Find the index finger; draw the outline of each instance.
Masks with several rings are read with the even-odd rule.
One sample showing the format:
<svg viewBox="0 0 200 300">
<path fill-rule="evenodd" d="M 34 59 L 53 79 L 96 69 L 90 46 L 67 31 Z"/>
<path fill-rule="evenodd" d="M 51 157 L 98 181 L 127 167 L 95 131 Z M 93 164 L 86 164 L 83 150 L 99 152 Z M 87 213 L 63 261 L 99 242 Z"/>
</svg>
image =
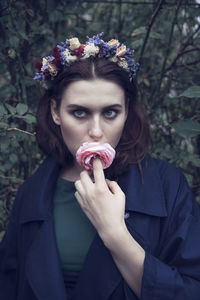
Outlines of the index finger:
<svg viewBox="0 0 200 300">
<path fill-rule="evenodd" d="M 101 183 L 105 182 L 106 184 L 105 179 L 102 163 L 100 159 L 99 158 L 95 158 L 93 161 L 93 172 L 95 183 Z"/>
</svg>

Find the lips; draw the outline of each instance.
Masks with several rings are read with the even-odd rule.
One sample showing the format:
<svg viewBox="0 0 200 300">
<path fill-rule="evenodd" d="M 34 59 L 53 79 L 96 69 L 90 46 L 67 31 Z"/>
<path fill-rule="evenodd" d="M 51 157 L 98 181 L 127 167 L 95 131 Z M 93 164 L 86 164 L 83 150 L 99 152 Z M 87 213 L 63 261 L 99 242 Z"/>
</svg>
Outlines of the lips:
<svg viewBox="0 0 200 300">
<path fill-rule="evenodd" d="M 115 156 L 115 151 L 111 146 L 111 145 L 107 143 L 91 142 L 92 143 L 87 142 L 86 143 L 82 143 L 84 144 L 78 148 L 76 155 L 76 159 L 79 164 L 87 170 L 93 169 L 93 162 L 94 158 L 98 157 L 101 160 L 103 168 L 104 169 L 108 168 L 112 163 Z"/>
</svg>

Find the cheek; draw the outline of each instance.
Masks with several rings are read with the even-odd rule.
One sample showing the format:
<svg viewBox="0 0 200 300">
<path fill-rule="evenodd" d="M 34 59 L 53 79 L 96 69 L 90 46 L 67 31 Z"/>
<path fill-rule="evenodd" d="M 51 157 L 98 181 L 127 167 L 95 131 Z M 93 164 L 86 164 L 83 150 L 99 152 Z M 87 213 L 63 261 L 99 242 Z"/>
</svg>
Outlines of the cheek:
<svg viewBox="0 0 200 300">
<path fill-rule="evenodd" d="M 121 137 L 124 127 L 125 123 L 124 118 L 123 120 L 115 124 L 110 130 L 109 134 L 112 140 L 115 145 L 115 147 L 118 143 Z"/>
<path fill-rule="evenodd" d="M 60 127 L 63 138 L 67 137 L 68 136 L 72 135 L 72 131 L 71 133 L 72 129 L 71 131 L 70 126 L 68 126 L 68 124 L 61 122 Z"/>
<path fill-rule="evenodd" d="M 62 133 L 66 135 L 66 134 L 68 135 L 72 135 L 72 137 L 74 133 L 77 129 L 77 126 L 75 126 L 74 122 L 70 115 L 66 114 L 66 115 L 61 116 L 61 123 L 60 125 Z"/>
<path fill-rule="evenodd" d="M 65 121 L 61 122 L 60 128 L 64 142 L 71 153 L 74 154 L 80 145 L 81 140 L 82 141 L 84 134 L 84 130 L 83 126 L 77 126 L 77 124 L 73 124 L 75 123 L 69 118 L 67 122 Z"/>
<path fill-rule="evenodd" d="M 126 120 L 126 116 L 125 115 L 119 120 L 118 124 L 116 124 L 117 129 L 121 134 L 123 130 L 125 125 Z"/>
<path fill-rule="evenodd" d="M 61 131 L 64 139 L 70 141 L 79 139 L 82 134 L 82 130 L 81 126 L 73 126 L 73 124 L 72 123 L 68 124 L 64 123 L 66 124 L 61 124 Z"/>
</svg>

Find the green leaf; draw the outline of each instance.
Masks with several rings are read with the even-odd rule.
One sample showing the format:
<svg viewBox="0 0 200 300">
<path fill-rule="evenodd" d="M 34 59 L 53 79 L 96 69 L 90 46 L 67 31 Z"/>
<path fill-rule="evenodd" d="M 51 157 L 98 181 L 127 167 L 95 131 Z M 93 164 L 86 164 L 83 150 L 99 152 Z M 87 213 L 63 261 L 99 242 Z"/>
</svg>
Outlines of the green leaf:
<svg viewBox="0 0 200 300">
<path fill-rule="evenodd" d="M 18 31 L 20 36 L 25 40 L 28 40 L 28 36 L 26 34 L 23 29 L 21 29 Z"/>
<path fill-rule="evenodd" d="M 36 123 L 36 119 L 33 115 L 29 114 L 26 115 L 22 118 L 29 124 Z"/>
<path fill-rule="evenodd" d="M 172 126 L 178 134 L 184 137 L 185 138 L 193 137 L 199 134 L 200 134 L 200 123 L 196 122 L 198 121 L 188 120 L 182 120 L 178 122 L 172 125 Z"/>
<path fill-rule="evenodd" d="M 13 166 L 11 162 L 7 160 L 5 164 L 3 165 L 4 171 L 5 172 L 6 172 L 12 169 Z"/>
<path fill-rule="evenodd" d="M 25 114 L 28 110 L 28 106 L 27 105 L 22 103 L 18 103 L 16 107 L 17 114 L 21 115 L 21 116 Z"/>
<path fill-rule="evenodd" d="M 135 37 L 142 34 L 146 33 L 146 27 L 142 26 L 134 30 L 131 34 L 132 37 Z"/>
<path fill-rule="evenodd" d="M 7 103 L 5 105 L 9 112 L 13 115 L 17 114 L 16 113 L 16 108 Z"/>
<path fill-rule="evenodd" d="M 27 14 L 29 14 L 32 18 L 34 15 L 34 11 L 31 9 L 26 9 Z"/>
<path fill-rule="evenodd" d="M 193 156 L 191 160 L 192 164 L 197 167 L 200 167 L 200 159 L 197 155 L 193 154 Z"/>
<path fill-rule="evenodd" d="M 17 92 L 16 91 L 15 87 L 9 84 L 6 84 L 0 87 L 0 97 L 1 99 L 5 99 L 9 98 L 12 94 L 13 93 Z"/>
<path fill-rule="evenodd" d="M 154 31 L 153 33 L 152 31 L 150 37 L 154 39 L 164 39 L 163 35 Z"/>
<path fill-rule="evenodd" d="M 189 88 L 181 94 L 180 93 L 179 97 L 184 96 L 182 97 L 193 98 L 200 98 L 200 86 L 193 86 Z"/>
<path fill-rule="evenodd" d="M 9 157 L 10 162 L 13 164 L 17 163 L 18 161 L 18 157 L 15 153 L 11 153 Z"/>
<path fill-rule="evenodd" d="M 148 87 L 150 86 L 150 81 L 146 78 L 143 79 L 144 84 Z"/>
<path fill-rule="evenodd" d="M 3 104 L 0 104 L 0 117 L 7 114 L 7 110 L 5 108 Z"/>
<path fill-rule="evenodd" d="M 24 78 L 24 82 L 25 86 L 29 87 L 34 85 L 35 83 L 33 79 L 33 78 L 26 76 Z"/>
<path fill-rule="evenodd" d="M 2 152 L 3 152 L 7 150 L 10 144 L 10 140 L 6 137 L 0 137 L 0 148 Z"/>
<path fill-rule="evenodd" d="M 19 42 L 20 42 L 19 38 L 13 35 L 9 38 L 9 43 L 11 47 L 16 48 L 19 46 Z"/>
<path fill-rule="evenodd" d="M 135 40 L 134 43 L 134 48 L 138 48 L 142 46 L 143 43 L 143 39 L 137 39 L 139 40 Z"/>
<path fill-rule="evenodd" d="M 0 122 L 0 127 L 1 129 L 5 129 L 8 128 L 8 124 L 4 122 Z"/>
</svg>

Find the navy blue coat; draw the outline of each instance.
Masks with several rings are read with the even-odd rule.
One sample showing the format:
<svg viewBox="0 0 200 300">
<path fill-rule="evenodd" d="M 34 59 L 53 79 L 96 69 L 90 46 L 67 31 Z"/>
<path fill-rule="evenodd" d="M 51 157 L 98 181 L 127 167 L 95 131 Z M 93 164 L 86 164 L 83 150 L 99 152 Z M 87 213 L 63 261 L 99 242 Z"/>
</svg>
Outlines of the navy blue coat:
<svg viewBox="0 0 200 300">
<path fill-rule="evenodd" d="M 144 185 L 141 178 L 137 165 L 130 166 L 129 171 L 119 178 L 119 183 L 126 196 L 126 221 L 127 227 L 131 234 L 145 250 L 146 254 L 145 258 L 141 300 L 148 300 L 159 299 L 194 300 L 200 299 L 200 207 L 193 198 L 185 179 L 180 170 L 165 162 L 159 161 L 147 156 L 143 163 Z M 43 163 L 34 175 L 27 180 L 19 189 L 13 208 L 9 225 L 0 247 L 0 300 L 66 300 L 67 296 L 64 285 L 55 239 L 52 212 L 52 202 L 55 185 L 60 169 L 53 159 L 49 157 Z M 123 279 L 115 264 L 109 251 L 104 245 L 97 233 L 86 257 L 72 300 L 131 300 L 138 299 Z"/>
</svg>

